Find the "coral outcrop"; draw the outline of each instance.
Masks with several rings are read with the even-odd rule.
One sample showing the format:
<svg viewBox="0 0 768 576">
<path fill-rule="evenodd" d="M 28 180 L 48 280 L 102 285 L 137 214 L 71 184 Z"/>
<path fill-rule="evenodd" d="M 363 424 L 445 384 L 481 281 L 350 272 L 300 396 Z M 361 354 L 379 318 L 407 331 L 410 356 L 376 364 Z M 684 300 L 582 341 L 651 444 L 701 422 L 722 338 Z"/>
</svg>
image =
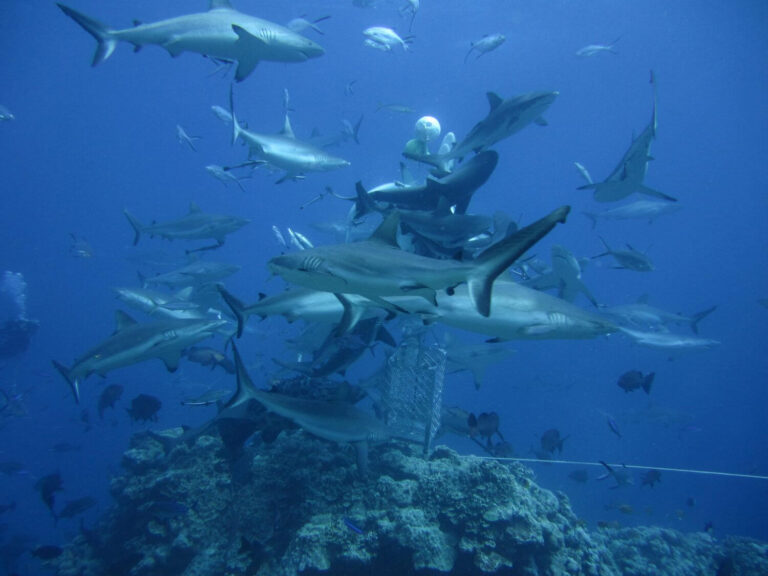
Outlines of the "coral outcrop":
<svg viewBox="0 0 768 576">
<path fill-rule="evenodd" d="M 299 430 L 281 432 L 274 442 L 250 448 L 234 463 L 218 436 L 201 435 L 189 442 L 145 434 L 135 437 L 123 460 L 126 473 L 112 482 L 115 505 L 95 529 L 81 533 L 52 564 L 60 576 L 256 575 L 267 576 L 381 574 L 506 574 L 515 576 L 697 574 L 765 574 L 768 570 L 767 545 L 735 538 L 719 544 L 706 534 L 685 534 L 654 527 L 590 532 L 571 510 L 566 496 L 539 488 L 527 468 L 466 456 L 440 446 L 427 461 L 408 444 L 389 443 L 373 448 L 368 478 L 359 477 L 353 450 L 319 440 Z"/>
</svg>

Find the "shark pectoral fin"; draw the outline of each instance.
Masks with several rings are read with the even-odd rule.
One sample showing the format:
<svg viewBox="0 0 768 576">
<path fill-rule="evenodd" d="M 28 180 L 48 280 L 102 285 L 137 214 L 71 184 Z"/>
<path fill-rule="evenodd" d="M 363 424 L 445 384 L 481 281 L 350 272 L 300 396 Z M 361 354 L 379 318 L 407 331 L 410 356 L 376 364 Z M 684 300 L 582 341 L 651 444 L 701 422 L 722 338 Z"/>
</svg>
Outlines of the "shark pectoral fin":
<svg viewBox="0 0 768 576">
<path fill-rule="evenodd" d="M 468 279 L 468 288 L 470 297 L 477 310 L 483 317 L 490 317 L 492 286 L 495 279 L 488 276 L 476 276 Z"/>
<path fill-rule="evenodd" d="M 160 357 L 169 372 L 175 372 L 178 368 L 180 360 L 180 351 L 169 351 L 164 355 Z"/>
<path fill-rule="evenodd" d="M 138 323 L 131 316 L 120 310 L 115 311 L 115 321 L 116 327 L 114 333 L 116 333 L 130 326 L 136 325 Z"/>
<path fill-rule="evenodd" d="M 677 202 L 677 199 L 658 191 L 648 187 L 644 185 L 642 185 L 638 188 L 638 192 L 651 196 L 663 199 L 672 202 Z"/>
<path fill-rule="evenodd" d="M 161 46 L 168 51 L 169 55 L 173 58 L 177 58 L 180 54 L 184 52 L 184 47 L 182 43 L 183 37 L 179 36 L 174 36 L 166 42 L 161 45 Z"/>
<path fill-rule="evenodd" d="M 377 340 L 394 348 L 397 347 L 397 342 L 388 330 L 381 324 L 378 329 L 376 339 Z"/>
<path fill-rule="evenodd" d="M 363 307 L 352 303 L 346 295 L 337 293 L 333 294 L 343 306 L 343 313 L 340 321 L 336 328 L 336 335 L 340 336 L 348 332 L 354 328 L 362 317 L 364 311 Z"/>
<path fill-rule="evenodd" d="M 413 283 L 414 284 L 406 283 L 402 283 L 399 287 L 400 291 L 407 295 L 417 295 L 422 297 L 435 307 L 437 304 L 436 291 L 423 284 Z"/>
<path fill-rule="evenodd" d="M 232 28 L 238 37 L 235 49 L 241 57 L 237 59 L 238 64 L 234 79 L 238 82 L 243 80 L 252 73 L 259 63 L 259 55 L 264 49 L 266 45 L 262 39 L 249 33 L 247 30 L 233 23 Z"/>
</svg>

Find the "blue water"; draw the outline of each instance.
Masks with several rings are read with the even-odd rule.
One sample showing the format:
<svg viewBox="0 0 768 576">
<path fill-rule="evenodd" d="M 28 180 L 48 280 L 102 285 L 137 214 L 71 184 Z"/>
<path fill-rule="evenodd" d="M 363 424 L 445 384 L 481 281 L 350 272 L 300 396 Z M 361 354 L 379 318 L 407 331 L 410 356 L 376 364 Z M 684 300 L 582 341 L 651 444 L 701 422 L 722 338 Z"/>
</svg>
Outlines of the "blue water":
<svg viewBox="0 0 768 576">
<path fill-rule="evenodd" d="M 574 206 L 569 220 L 534 249 L 545 260 L 553 243 L 563 244 L 580 257 L 602 252 L 602 244 L 581 211 L 599 209 L 572 164 L 582 162 L 597 180 L 606 176 L 650 118 L 653 101 L 648 72 L 655 70 L 658 86 L 658 132 L 646 184 L 678 198 L 683 210 L 654 222 L 600 223 L 597 231 L 613 244 L 629 243 L 652 256 L 657 271 L 643 274 L 589 265 L 584 278 L 600 302 L 613 305 L 633 302 L 645 293 L 658 308 L 689 314 L 717 304 L 718 310 L 701 323 L 702 336 L 722 342 L 712 349 L 676 355 L 638 347 L 620 335 L 588 341 L 514 343 L 512 360 L 490 368 L 479 392 L 465 373 L 449 377 L 446 400 L 476 412 L 497 410 L 505 436 L 523 457 L 548 427 L 569 435 L 562 458 L 740 473 L 768 474 L 765 425 L 768 402 L 767 310 L 757 300 L 768 297 L 766 130 L 768 126 L 768 6 L 765 2 L 565 1 L 536 2 L 425 0 L 413 24 L 413 51 L 384 53 L 363 46 L 362 29 L 376 24 L 406 32 L 408 24 L 391 3 L 364 10 L 346 2 L 238 3 L 237 8 L 277 22 L 332 14 L 321 26 L 326 35 L 307 34 L 327 49 L 324 57 L 301 64 L 264 63 L 234 90 L 238 113 L 254 131 L 275 132 L 281 128 L 283 88 L 290 92 L 293 128 L 300 139 L 316 128 L 327 134 L 365 114 L 359 145 L 348 143 L 334 151 L 352 162 L 349 168 L 275 186 L 276 175 L 260 171 L 244 183 L 246 193 L 216 181 L 203 170 L 207 164 L 234 164 L 246 160 L 245 148 L 231 146 L 229 130 L 209 111 L 212 104 L 225 106 L 231 78 L 194 53 L 174 59 L 152 45 L 135 54 L 124 44 L 101 67 L 90 68 L 94 41 L 51 2 L 10 0 L 0 6 L 0 100 L 17 118 L 0 124 L 2 207 L 0 211 L 0 270 L 21 271 L 28 285 L 28 315 L 41 323 L 28 351 L 0 366 L 0 387 L 18 390 L 26 413 L 2 418 L 0 461 L 22 461 L 25 474 L 0 477 L 0 504 L 16 501 L 16 509 L 0 516 L 3 539 L 26 533 L 33 543 L 64 543 L 77 532 L 77 521 L 54 522 L 32 486 L 39 476 L 59 470 L 65 483 L 57 503 L 91 494 L 101 503 L 83 516 L 89 524 L 110 505 L 108 479 L 120 473 L 120 458 L 131 434 L 148 426 L 130 423 L 124 409 L 142 391 L 163 399 L 158 428 L 199 423 L 213 415 L 213 409 L 189 410 L 178 400 L 208 387 L 235 387 L 231 377 L 187 363 L 172 375 L 155 361 L 111 372 L 105 381 L 126 387 L 118 408 L 99 420 L 95 406 L 102 384 L 94 375 L 83 387 L 83 404 L 76 406 L 64 381 L 51 367 L 51 358 L 67 363 L 113 331 L 114 286 L 137 285 L 137 265 L 125 258 L 153 250 L 182 255 L 184 245 L 143 238 L 137 248 L 122 211 L 125 207 L 145 221 L 177 218 L 193 200 L 205 211 L 246 216 L 254 221 L 206 258 L 241 264 L 226 287 L 245 300 L 284 289 L 281 279 L 270 280 L 265 261 L 280 251 L 270 227 L 298 229 L 318 243 L 336 241 L 312 229 L 312 223 L 343 219 L 349 205 L 329 197 L 300 209 L 326 187 L 351 195 L 358 179 L 371 186 L 397 178 L 401 151 L 419 115 L 430 114 L 460 137 L 487 113 L 486 91 L 507 97 L 535 90 L 558 90 L 560 95 L 547 113 L 548 127 L 532 126 L 495 146 L 501 157 L 498 169 L 475 197 L 469 211 L 488 214 L 500 209 L 526 224 L 564 203 Z M 567 478 L 571 466 L 534 465 L 541 485 L 567 492 L 577 513 L 592 523 L 601 520 L 661 525 L 694 532 L 712 521 L 716 537 L 734 533 L 768 540 L 768 482 L 665 471 L 655 488 L 638 485 L 614 491 L 606 481 L 576 484 Z M 148 22 L 205 8 L 204 2 L 74 2 L 74 8 L 119 28 L 136 18 Z M 259 383 L 274 367 L 270 358 L 286 354 L 282 341 L 296 331 L 279 318 L 255 326 L 240 344 Z M 634 368 L 657 373 L 652 395 L 625 393 L 615 385 L 619 374 Z M 495 31 L 508 38 L 496 51 L 462 63 L 470 42 Z M 620 36 L 616 55 L 574 56 L 583 45 L 609 42 Z M 70 255 L 70 232 L 86 239 L 94 251 L 91 259 Z M 381 349 L 349 372 L 352 378 L 370 374 L 383 358 Z M 176 142 L 175 125 L 198 137 L 196 153 Z M 379 103 L 409 105 L 415 113 L 374 112 Z M 607 428 L 606 413 L 614 417 L 623 432 L 621 440 Z M 60 454 L 50 447 L 65 440 L 80 449 Z M 604 508 L 631 503 L 633 516 Z M 460 450 L 478 452 L 474 443 L 451 440 Z M 345 95 L 345 86 L 354 80 L 354 94 Z"/>
</svg>

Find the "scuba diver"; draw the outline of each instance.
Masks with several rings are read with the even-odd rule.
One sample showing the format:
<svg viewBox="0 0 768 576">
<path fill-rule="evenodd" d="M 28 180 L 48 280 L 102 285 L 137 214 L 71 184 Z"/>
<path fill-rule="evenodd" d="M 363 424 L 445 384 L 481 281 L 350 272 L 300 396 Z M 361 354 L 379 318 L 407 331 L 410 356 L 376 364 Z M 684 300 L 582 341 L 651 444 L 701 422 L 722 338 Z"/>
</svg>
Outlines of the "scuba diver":
<svg viewBox="0 0 768 576">
<path fill-rule="evenodd" d="M 0 359 L 10 358 L 21 354 L 27 350 L 33 335 L 39 327 L 39 322 L 26 317 L 26 283 L 21 273 L 5 271 L 0 281 L 0 293 L 4 293 L 10 296 L 14 310 L 10 318 L 0 323 Z"/>
</svg>

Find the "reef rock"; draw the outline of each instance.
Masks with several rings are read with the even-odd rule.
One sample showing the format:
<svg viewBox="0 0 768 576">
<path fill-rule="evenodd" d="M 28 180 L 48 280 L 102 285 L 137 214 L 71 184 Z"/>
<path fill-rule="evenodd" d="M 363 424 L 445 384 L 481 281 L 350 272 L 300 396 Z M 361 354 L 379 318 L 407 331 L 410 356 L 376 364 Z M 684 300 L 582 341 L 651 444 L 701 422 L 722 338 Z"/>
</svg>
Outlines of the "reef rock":
<svg viewBox="0 0 768 576">
<path fill-rule="evenodd" d="M 267 576 L 382 574 L 454 574 L 463 576 L 493 574 L 522 576 L 589 575 L 714 574 L 723 566 L 739 570 L 728 574 L 766 574 L 765 545 L 738 540 L 720 546 L 706 534 L 686 535 L 658 528 L 640 528 L 590 533 L 573 513 L 565 496 L 539 488 L 526 468 L 456 453 L 440 446 L 427 461 L 408 444 L 388 443 L 371 450 L 369 475 L 361 479 L 356 466 L 354 450 L 319 440 L 299 430 L 282 432 L 273 443 L 249 448 L 237 462 L 227 460 L 228 451 L 217 436 L 200 436 L 189 442 L 147 434 L 135 436 L 124 458 L 125 474 L 111 483 L 115 504 L 96 529 L 82 532 L 51 565 L 60 576 L 254 575 Z"/>
</svg>

